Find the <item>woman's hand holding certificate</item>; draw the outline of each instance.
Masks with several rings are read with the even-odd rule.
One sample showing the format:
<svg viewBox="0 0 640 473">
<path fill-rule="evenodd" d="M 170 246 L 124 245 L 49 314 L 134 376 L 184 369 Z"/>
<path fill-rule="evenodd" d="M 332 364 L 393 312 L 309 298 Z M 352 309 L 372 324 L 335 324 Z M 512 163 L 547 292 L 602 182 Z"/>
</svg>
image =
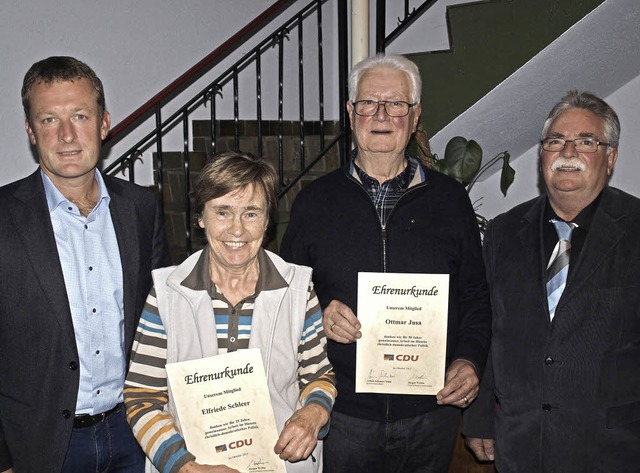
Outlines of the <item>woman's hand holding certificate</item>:
<svg viewBox="0 0 640 473">
<path fill-rule="evenodd" d="M 295 412 L 287 422 L 276 444 L 274 451 L 279 455 L 281 459 L 293 462 L 308 458 L 313 451 L 317 443 L 318 435 L 321 429 L 329 421 L 329 415 L 326 409 L 317 404 L 311 403 Z"/>
</svg>

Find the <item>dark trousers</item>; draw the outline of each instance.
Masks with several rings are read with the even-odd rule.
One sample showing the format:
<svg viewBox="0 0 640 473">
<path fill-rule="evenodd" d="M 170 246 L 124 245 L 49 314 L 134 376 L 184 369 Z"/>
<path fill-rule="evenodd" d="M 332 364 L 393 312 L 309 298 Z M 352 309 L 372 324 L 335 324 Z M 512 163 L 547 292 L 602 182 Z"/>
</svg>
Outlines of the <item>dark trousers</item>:
<svg viewBox="0 0 640 473">
<path fill-rule="evenodd" d="M 90 427 L 73 429 L 70 443 L 63 467 L 62 473 L 103 473 L 108 472 L 131 473 L 144 473 L 145 461 L 145 456 L 126 421 L 124 407 L 122 406 L 102 422 Z"/>
<path fill-rule="evenodd" d="M 455 444 L 459 421 L 460 411 L 454 407 L 444 406 L 426 414 L 392 422 L 377 422 L 353 417 L 334 411 L 331 417 L 330 431 L 324 442 L 323 464 L 325 473 L 447 473 Z"/>
</svg>

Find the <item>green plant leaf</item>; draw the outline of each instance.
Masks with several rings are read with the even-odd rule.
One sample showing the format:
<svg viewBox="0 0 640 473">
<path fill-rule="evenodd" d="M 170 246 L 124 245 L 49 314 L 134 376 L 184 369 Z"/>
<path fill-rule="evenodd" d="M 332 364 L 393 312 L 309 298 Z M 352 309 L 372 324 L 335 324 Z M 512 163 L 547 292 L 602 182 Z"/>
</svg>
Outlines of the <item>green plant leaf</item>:
<svg viewBox="0 0 640 473">
<path fill-rule="evenodd" d="M 466 185 L 470 182 L 479 170 L 482 160 L 482 149 L 476 141 L 472 140 L 467 140 L 462 137 L 458 136 L 451 139 L 446 146 L 443 160 L 447 170 L 447 174 Z"/>
<path fill-rule="evenodd" d="M 503 154 L 503 162 L 501 174 L 500 184 L 500 188 L 504 196 L 506 196 L 508 188 L 510 187 L 514 180 L 515 174 L 515 170 L 511 167 L 509 163 L 510 155 L 506 150 Z"/>
<path fill-rule="evenodd" d="M 434 169 L 446 175 L 449 175 L 449 170 L 443 159 L 439 159 L 438 161 L 437 159 L 434 165 Z"/>
</svg>

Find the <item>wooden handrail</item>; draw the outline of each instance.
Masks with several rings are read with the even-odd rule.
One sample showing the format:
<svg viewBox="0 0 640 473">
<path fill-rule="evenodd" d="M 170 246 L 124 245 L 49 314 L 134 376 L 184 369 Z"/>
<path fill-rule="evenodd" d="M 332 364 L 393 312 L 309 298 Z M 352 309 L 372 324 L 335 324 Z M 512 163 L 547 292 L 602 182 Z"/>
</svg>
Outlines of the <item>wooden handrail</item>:
<svg viewBox="0 0 640 473">
<path fill-rule="evenodd" d="M 225 57 L 241 43 L 245 41 L 262 28 L 268 22 L 292 4 L 296 0 L 278 0 L 258 16 L 221 45 L 157 94 L 111 129 L 103 143 L 112 141 L 134 123 L 144 117 L 161 102 L 169 96 L 175 93 L 181 87 L 190 82 L 192 83 L 204 74 L 208 68 Z"/>
</svg>

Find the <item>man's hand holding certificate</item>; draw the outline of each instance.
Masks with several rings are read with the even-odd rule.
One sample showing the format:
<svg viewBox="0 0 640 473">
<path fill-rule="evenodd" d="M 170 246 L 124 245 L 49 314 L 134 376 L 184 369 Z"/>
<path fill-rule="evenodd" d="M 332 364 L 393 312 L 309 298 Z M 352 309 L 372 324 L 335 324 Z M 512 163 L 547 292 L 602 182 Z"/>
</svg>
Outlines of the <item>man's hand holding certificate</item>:
<svg viewBox="0 0 640 473">
<path fill-rule="evenodd" d="M 361 324 L 362 337 L 357 341 L 356 392 L 370 392 L 400 394 L 421 394 L 434 395 L 444 387 L 448 310 L 449 274 L 364 273 L 360 272 L 358 282 L 358 319 Z"/>
</svg>

